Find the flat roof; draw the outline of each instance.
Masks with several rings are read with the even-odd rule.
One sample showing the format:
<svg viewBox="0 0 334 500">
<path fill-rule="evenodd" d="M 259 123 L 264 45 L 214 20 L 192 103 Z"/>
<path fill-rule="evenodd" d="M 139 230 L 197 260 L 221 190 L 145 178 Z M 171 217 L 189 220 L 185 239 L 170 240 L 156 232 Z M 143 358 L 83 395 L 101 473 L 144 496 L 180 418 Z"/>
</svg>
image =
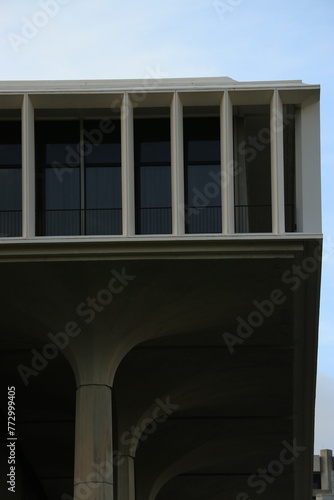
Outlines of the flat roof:
<svg viewBox="0 0 334 500">
<path fill-rule="evenodd" d="M 131 79 L 79 80 L 48 80 L 0 81 L 0 93 L 51 92 L 70 92 L 119 91 L 130 90 L 134 91 L 139 90 L 151 91 L 164 90 L 182 90 L 199 89 L 203 90 L 226 89 L 260 89 L 285 88 L 289 89 L 294 88 L 299 89 L 303 88 L 312 89 L 317 89 L 321 86 L 317 84 L 306 84 L 299 80 L 267 81 L 254 81 L 240 82 L 225 76 L 220 77 L 180 78 L 153 78 Z"/>
</svg>

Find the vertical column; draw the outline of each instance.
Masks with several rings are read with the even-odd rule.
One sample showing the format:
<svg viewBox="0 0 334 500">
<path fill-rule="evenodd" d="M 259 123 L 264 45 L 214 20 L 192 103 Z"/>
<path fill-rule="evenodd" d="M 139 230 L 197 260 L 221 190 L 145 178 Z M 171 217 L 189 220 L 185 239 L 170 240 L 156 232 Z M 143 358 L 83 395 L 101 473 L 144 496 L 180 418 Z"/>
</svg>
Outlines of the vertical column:
<svg viewBox="0 0 334 500">
<path fill-rule="evenodd" d="M 80 175 L 80 234 L 84 235 L 86 231 L 85 222 L 86 218 L 85 207 L 86 204 L 85 199 L 86 195 L 85 190 L 85 158 L 84 133 L 83 120 L 84 119 L 80 118 Z"/>
<path fill-rule="evenodd" d="M 91 500 L 113 500 L 113 466 L 112 443 L 112 420 L 111 387 L 105 385 L 93 384 L 78 386 L 77 393 L 76 414 L 75 459 L 74 490 L 74 500 L 80 500 L 87 497 Z"/>
<path fill-rule="evenodd" d="M 283 142 L 283 108 L 281 99 L 277 90 L 275 90 L 271 99 L 270 112 L 271 151 L 271 173 L 272 213 L 272 232 L 275 234 L 281 234 L 285 232 L 284 189 L 284 165 Z"/>
<path fill-rule="evenodd" d="M 233 112 L 232 103 L 228 91 L 225 91 L 222 98 L 220 106 L 220 118 L 221 140 L 221 185 L 222 207 L 222 230 L 223 234 L 234 234 L 234 178 L 233 155 Z"/>
<path fill-rule="evenodd" d="M 321 489 L 324 490 L 328 490 L 332 491 L 332 489 L 331 474 L 333 469 L 333 465 L 332 450 L 325 449 L 320 451 L 320 460 L 321 482 Z"/>
<path fill-rule="evenodd" d="M 22 110 L 22 204 L 23 221 L 22 237 L 29 238 L 35 236 L 35 156 L 34 133 L 34 109 L 30 99 L 29 95 L 25 94 L 24 96 Z"/>
<path fill-rule="evenodd" d="M 321 197 L 320 174 L 320 119 L 319 90 L 311 99 L 302 104 L 301 110 L 296 113 L 296 201 L 297 226 L 299 231 L 306 233 L 320 234 L 322 230 L 321 213 Z"/>
<path fill-rule="evenodd" d="M 184 191 L 184 164 L 183 141 L 183 107 L 179 95 L 175 91 L 171 105 L 171 161 L 172 191 L 172 233 L 175 235 L 183 235 L 185 232 L 185 214 Z"/>
<path fill-rule="evenodd" d="M 118 500 L 135 500 L 135 480 L 134 463 L 134 459 L 132 456 L 124 455 L 119 457 L 118 478 Z"/>
<path fill-rule="evenodd" d="M 131 100 L 127 92 L 123 97 L 121 112 L 121 137 L 122 159 L 122 209 L 123 231 L 123 236 L 130 236 L 135 234 L 135 202 L 134 179 L 134 149 L 133 126 L 133 108 Z"/>
</svg>

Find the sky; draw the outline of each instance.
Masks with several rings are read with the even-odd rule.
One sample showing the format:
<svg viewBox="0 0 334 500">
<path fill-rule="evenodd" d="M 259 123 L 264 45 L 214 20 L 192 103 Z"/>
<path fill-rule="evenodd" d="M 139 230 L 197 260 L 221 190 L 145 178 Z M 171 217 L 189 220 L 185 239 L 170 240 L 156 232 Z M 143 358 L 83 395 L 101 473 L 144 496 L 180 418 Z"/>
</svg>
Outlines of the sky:
<svg viewBox="0 0 334 500">
<path fill-rule="evenodd" d="M 170 0 L 166 1 L 148 0 L 20 0 L 0 0 L 0 80 L 115 79 L 136 78 L 145 81 L 149 78 L 198 77 L 227 76 L 240 81 L 301 80 L 305 83 L 321 85 L 322 196 L 323 204 L 324 261 L 323 261 L 319 341 L 316 410 L 315 453 L 324 448 L 334 449 L 334 336 L 332 316 L 334 308 L 334 274 L 333 133 L 331 114 L 333 109 L 334 0 Z"/>
</svg>

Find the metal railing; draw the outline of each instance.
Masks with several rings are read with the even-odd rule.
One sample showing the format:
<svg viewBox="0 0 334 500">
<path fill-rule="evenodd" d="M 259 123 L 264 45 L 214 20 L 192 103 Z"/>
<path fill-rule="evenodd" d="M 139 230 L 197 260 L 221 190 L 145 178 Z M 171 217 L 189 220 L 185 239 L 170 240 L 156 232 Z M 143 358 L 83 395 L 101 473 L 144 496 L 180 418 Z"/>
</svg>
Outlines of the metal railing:
<svg viewBox="0 0 334 500">
<path fill-rule="evenodd" d="M 136 209 L 136 234 L 172 234 L 172 211 L 171 207 L 142 207 Z"/>
<path fill-rule="evenodd" d="M 235 205 L 235 233 L 272 232 L 272 209 L 271 205 Z M 285 204 L 285 232 L 292 232 L 296 231 L 295 218 L 295 208 L 293 204 Z"/>
<path fill-rule="evenodd" d="M 0 237 L 17 237 L 22 236 L 22 210 L 0 210 Z"/>
<path fill-rule="evenodd" d="M 110 235 L 122 235 L 122 208 L 110 208 L 108 209 L 90 209 L 40 210 L 36 212 L 36 236 Z M 271 205 L 236 205 L 235 210 L 235 233 L 272 232 Z M 207 233 L 221 233 L 222 227 L 221 206 L 207 207 L 187 206 L 185 213 L 186 234 Z M 155 208 L 145 207 L 136 210 L 136 234 L 172 234 L 172 212 L 171 207 L 163 207 Z M 0 210 L 0 237 L 22 237 L 22 210 Z M 295 221 L 294 206 L 286 204 L 285 209 L 285 232 L 292 232 L 296 230 Z"/>
<path fill-rule="evenodd" d="M 82 210 L 82 216 L 84 219 L 85 235 L 118 235 L 122 234 L 122 208 L 113 208 L 111 209 L 90 209 Z"/>
<path fill-rule="evenodd" d="M 49 210 L 40 210 L 36 212 L 36 234 L 39 236 L 64 236 L 87 235 L 116 235 L 121 234 L 122 230 L 121 209 L 109 208 L 111 209 L 81 209 Z"/>
<path fill-rule="evenodd" d="M 203 233 L 220 233 L 222 230 L 222 219 L 221 206 L 207 206 L 203 207 L 195 206 L 191 206 L 187 205 L 185 213 L 185 217 L 186 233 L 190 234 Z"/>
<path fill-rule="evenodd" d="M 255 233 L 272 232 L 272 212 L 271 205 L 235 205 L 235 233 Z"/>
</svg>

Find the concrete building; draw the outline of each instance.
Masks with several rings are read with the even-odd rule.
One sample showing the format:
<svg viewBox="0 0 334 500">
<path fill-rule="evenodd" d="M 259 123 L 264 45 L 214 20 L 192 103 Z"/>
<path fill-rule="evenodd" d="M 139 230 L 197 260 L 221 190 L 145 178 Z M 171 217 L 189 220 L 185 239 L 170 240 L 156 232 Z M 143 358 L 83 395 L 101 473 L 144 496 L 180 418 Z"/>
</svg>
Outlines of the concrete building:
<svg viewBox="0 0 334 500">
<path fill-rule="evenodd" d="M 318 500 L 334 500 L 334 465 L 332 453 L 332 450 L 325 449 L 320 451 L 320 455 L 314 455 L 313 476 L 313 499 Z"/>
<path fill-rule="evenodd" d="M 0 87 L 0 241 L 1 361 L 3 442 L 12 444 L 1 448 L 2 469 L 15 483 L 17 499 L 164 500 L 246 500 L 261 494 L 262 500 L 311 500 L 312 491 L 313 434 L 322 235 L 321 231 L 319 86 L 295 81 L 271 82 L 238 82 L 226 77 L 149 81 L 1 82 Z M 7 392 L 15 391 L 16 441 L 7 429 Z M 10 483 L 1 485 L 1 498 L 11 498 Z M 9 470 L 9 457 L 15 459 L 15 470 Z"/>
</svg>

